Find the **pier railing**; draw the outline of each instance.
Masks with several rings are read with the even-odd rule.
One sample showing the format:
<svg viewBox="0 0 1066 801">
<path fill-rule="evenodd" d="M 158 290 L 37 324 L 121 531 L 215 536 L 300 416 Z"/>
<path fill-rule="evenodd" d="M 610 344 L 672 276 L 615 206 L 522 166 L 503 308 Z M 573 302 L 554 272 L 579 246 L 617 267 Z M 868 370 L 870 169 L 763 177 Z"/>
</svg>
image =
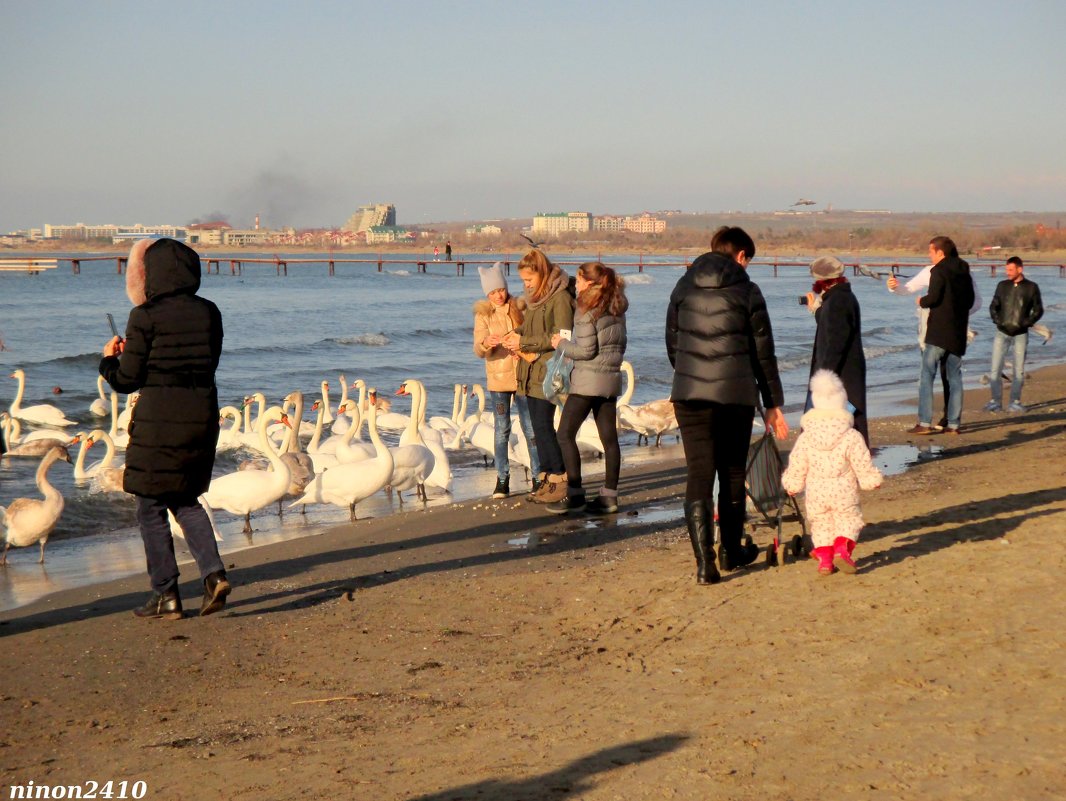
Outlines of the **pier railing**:
<svg viewBox="0 0 1066 801">
<path fill-rule="evenodd" d="M 416 265 L 417 273 L 427 273 L 430 266 L 454 268 L 456 276 L 464 276 L 466 266 L 491 265 L 501 261 L 508 275 L 520 259 L 507 257 L 500 259 L 462 258 L 451 261 L 432 260 L 417 256 L 409 258 L 348 258 L 326 257 L 312 258 L 294 257 L 254 258 L 202 255 L 201 260 L 207 274 L 220 274 L 222 264 L 228 264 L 230 275 L 242 275 L 245 265 L 273 265 L 278 276 L 287 276 L 289 267 L 326 266 L 328 275 L 335 276 L 337 265 L 366 265 L 381 273 L 390 265 Z M 118 274 L 125 273 L 127 258 L 123 256 L 93 256 L 77 257 L 49 256 L 0 259 L 0 271 L 21 271 L 35 274 L 42 270 L 55 269 L 60 261 L 70 261 L 73 274 L 81 274 L 83 264 L 100 262 L 114 263 Z M 845 266 L 851 269 L 853 275 L 870 275 L 887 278 L 887 274 L 900 275 L 906 270 L 921 270 L 925 265 L 916 262 L 879 260 L 875 261 L 844 261 Z M 603 264 L 623 272 L 634 270 L 640 274 L 651 268 L 691 267 L 691 260 L 672 260 L 668 257 L 646 261 L 643 254 L 637 254 L 637 262 L 601 260 Z M 749 269 L 770 268 L 775 278 L 782 268 L 809 268 L 809 261 L 758 257 L 749 264 Z M 1003 262 L 984 259 L 975 259 L 969 262 L 972 270 L 988 270 L 990 276 L 996 276 Z M 1066 264 L 1040 261 L 1026 261 L 1025 270 L 1056 268 L 1060 277 L 1066 277 Z M 553 263 L 563 267 L 580 265 L 588 260 L 553 259 Z"/>
</svg>

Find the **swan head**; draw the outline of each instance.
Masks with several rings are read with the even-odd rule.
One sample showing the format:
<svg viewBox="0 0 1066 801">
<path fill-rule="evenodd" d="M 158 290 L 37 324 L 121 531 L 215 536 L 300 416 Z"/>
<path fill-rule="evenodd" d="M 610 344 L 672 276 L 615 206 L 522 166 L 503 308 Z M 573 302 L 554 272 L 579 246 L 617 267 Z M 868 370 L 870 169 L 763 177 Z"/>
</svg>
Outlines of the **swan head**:
<svg viewBox="0 0 1066 801">
<path fill-rule="evenodd" d="M 407 387 L 407 382 L 405 381 L 399 387 L 395 394 L 398 396 L 405 396 L 411 394 Z"/>
<path fill-rule="evenodd" d="M 46 459 L 50 457 L 54 460 L 61 460 L 73 464 L 72 460 L 66 446 L 53 446 L 45 457 Z"/>
<path fill-rule="evenodd" d="M 9 376 L 11 378 L 19 379 L 21 380 L 25 378 L 25 374 L 23 369 L 19 368 L 13 371 Z"/>
<path fill-rule="evenodd" d="M 313 402 L 311 407 L 311 411 L 317 411 L 322 405 L 321 400 L 317 399 Z"/>
<path fill-rule="evenodd" d="M 362 379 L 358 379 L 352 383 L 350 389 L 362 389 L 366 387 L 366 382 Z"/>
</svg>

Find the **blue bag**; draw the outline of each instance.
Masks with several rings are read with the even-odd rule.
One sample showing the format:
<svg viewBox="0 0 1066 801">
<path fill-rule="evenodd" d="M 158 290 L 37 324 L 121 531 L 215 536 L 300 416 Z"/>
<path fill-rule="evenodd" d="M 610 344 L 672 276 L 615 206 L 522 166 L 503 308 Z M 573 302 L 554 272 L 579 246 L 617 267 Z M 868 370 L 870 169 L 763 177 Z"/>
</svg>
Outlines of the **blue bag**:
<svg viewBox="0 0 1066 801">
<path fill-rule="evenodd" d="M 546 399 L 562 407 L 570 391 L 570 377 L 573 365 L 573 360 L 565 356 L 562 350 L 556 350 L 547 363 L 547 369 L 542 388 Z"/>
</svg>

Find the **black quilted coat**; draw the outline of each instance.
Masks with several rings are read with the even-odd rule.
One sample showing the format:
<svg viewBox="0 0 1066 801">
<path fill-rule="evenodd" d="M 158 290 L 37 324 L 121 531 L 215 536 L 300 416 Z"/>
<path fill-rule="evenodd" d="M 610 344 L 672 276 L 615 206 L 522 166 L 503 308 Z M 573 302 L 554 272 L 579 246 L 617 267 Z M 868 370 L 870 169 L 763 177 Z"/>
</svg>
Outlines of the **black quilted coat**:
<svg viewBox="0 0 1066 801">
<path fill-rule="evenodd" d="M 125 491 L 144 497 L 195 496 L 206 490 L 210 482 L 219 430 L 219 409 L 214 377 L 221 353 L 223 334 L 221 315 L 216 305 L 196 295 L 200 282 L 200 260 L 196 252 L 175 240 L 163 239 L 152 244 L 144 254 L 144 294 L 148 300 L 132 309 L 127 323 L 125 349 L 120 357 L 103 357 L 99 372 L 117 392 L 127 393 L 142 390 L 132 416 L 124 482 Z"/>
<path fill-rule="evenodd" d="M 784 402 L 770 321 L 764 299 L 757 285 L 751 281 L 745 269 L 727 256 L 711 252 L 699 256 L 673 289 L 668 308 L 666 326 L 666 348 L 674 373 L 671 401 L 709 401 L 755 407 L 760 395 L 765 408 L 781 407 Z"/>
</svg>

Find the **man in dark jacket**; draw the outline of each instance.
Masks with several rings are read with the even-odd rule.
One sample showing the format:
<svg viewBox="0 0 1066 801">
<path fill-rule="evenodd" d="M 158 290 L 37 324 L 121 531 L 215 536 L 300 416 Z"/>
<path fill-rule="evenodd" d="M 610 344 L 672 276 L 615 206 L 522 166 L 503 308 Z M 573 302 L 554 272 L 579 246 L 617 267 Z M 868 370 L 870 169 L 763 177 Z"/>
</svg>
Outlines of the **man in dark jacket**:
<svg viewBox="0 0 1066 801">
<path fill-rule="evenodd" d="M 812 262 L 810 269 L 815 281 L 813 294 L 821 299 L 815 311 L 816 331 L 811 361 L 810 376 L 820 369 L 829 370 L 841 378 L 847 394 L 848 401 L 853 407 L 854 426 L 869 446 L 866 406 L 866 366 L 861 335 L 861 318 L 859 304 L 844 274 L 844 264 L 834 257 L 826 255 Z"/>
<path fill-rule="evenodd" d="M 938 433 L 932 425 L 933 383 L 943 360 L 949 387 L 949 398 L 946 430 L 948 434 L 959 434 L 963 400 L 963 386 L 961 366 L 967 343 L 967 323 L 969 311 L 974 299 L 974 292 L 968 263 L 959 258 L 957 248 L 950 238 L 938 235 L 929 242 L 929 256 L 933 265 L 928 293 L 916 300 L 920 307 L 929 309 L 919 386 L 919 423 L 908 432 L 923 435 Z"/>
<path fill-rule="evenodd" d="M 685 513 L 697 565 L 697 583 L 710 584 L 720 580 L 710 539 L 711 521 L 709 505 L 717 475 L 719 488 L 718 510 L 721 539 L 719 562 L 723 569 L 736 569 L 756 560 L 759 550 L 752 544 L 741 544 L 745 510 L 745 472 L 756 404 L 760 396 L 767 411 L 766 421 L 778 438 L 786 437 L 789 429 L 782 413 L 783 397 L 769 315 L 760 288 L 750 280 L 745 268 L 756 253 L 751 237 L 739 227 L 722 227 L 713 235 L 710 252 L 698 257 L 675 287 L 670 298 L 666 323 L 666 348 L 674 373 L 671 396 L 684 447 L 688 471 Z"/>
<path fill-rule="evenodd" d="M 134 611 L 140 617 L 179 619 L 183 613 L 177 584 L 179 575 L 167 513 L 172 512 L 183 530 L 189 548 L 197 563 L 205 589 L 200 615 L 207 615 L 222 609 L 230 589 L 207 514 L 196 498 L 210 485 L 219 428 L 219 415 L 215 373 L 221 354 L 223 331 L 221 315 L 216 305 L 196 295 L 200 282 L 200 259 L 196 252 L 173 239 L 139 241 L 132 247 L 127 266 L 127 293 L 135 306 L 128 319 L 125 339 L 113 338 L 105 347 L 99 370 L 115 391 L 126 393 L 141 390 L 130 425 L 123 488 L 137 497 L 138 516 L 153 592 L 146 604 Z"/>
<path fill-rule="evenodd" d="M 1024 412 L 1025 408 L 1021 403 L 1021 396 L 1024 380 L 1024 366 L 1027 349 L 1029 329 L 1039 321 L 1043 314 L 1041 295 L 1038 285 L 1024 277 L 1022 260 L 1018 257 L 1010 257 L 1006 264 L 1006 280 L 999 282 L 989 309 L 991 318 L 997 329 L 993 343 L 990 379 L 991 399 L 984 411 L 997 412 L 1002 408 L 1003 383 L 1001 376 L 1007 351 L 1013 350 L 1013 370 L 1009 410 L 1013 412 Z"/>
</svg>

